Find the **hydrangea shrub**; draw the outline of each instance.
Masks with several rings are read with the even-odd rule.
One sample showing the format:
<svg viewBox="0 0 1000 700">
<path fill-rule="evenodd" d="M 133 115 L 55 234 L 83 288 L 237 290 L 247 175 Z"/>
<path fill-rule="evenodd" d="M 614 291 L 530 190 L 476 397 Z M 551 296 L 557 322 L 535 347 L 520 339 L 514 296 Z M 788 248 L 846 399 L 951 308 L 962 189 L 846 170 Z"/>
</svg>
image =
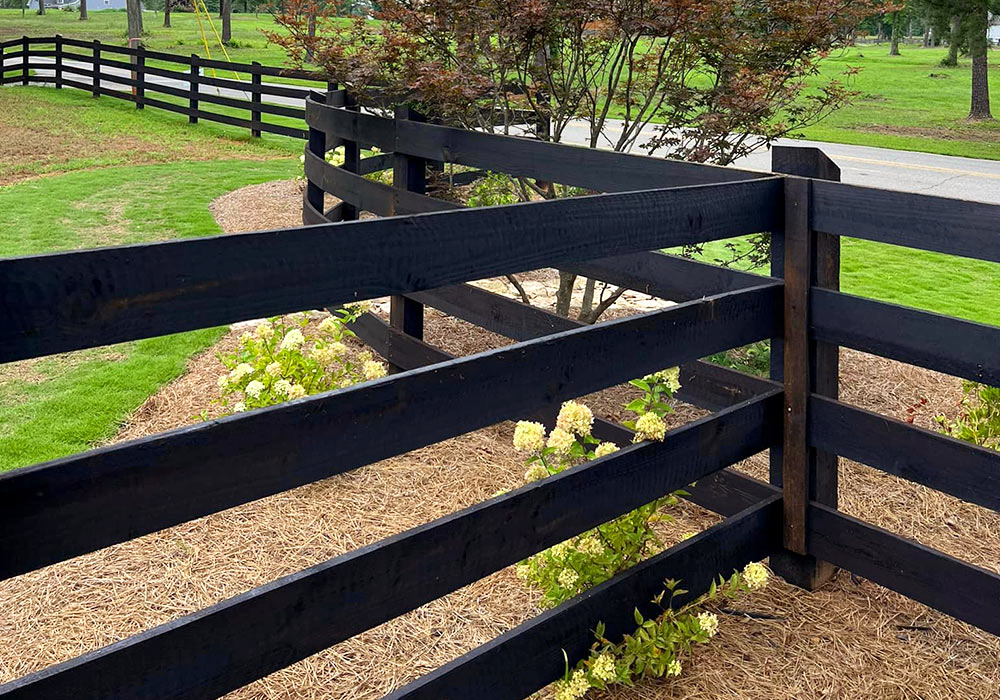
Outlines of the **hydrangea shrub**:
<svg viewBox="0 0 1000 700">
<path fill-rule="evenodd" d="M 953 421 L 944 416 L 938 416 L 937 420 L 944 432 L 956 438 L 984 447 L 1000 451 L 1000 387 L 995 387 L 970 381 L 964 381 L 960 415 Z"/>
<path fill-rule="evenodd" d="M 368 352 L 354 350 L 344 340 L 355 335 L 348 325 L 367 309 L 358 304 L 338 311 L 322 320 L 312 331 L 309 327 L 309 317 L 302 315 L 261 321 L 253 331 L 244 331 L 234 352 L 220 354 L 219 359 L 228 371 L 219 376 L 220 401 L 227 414 L 247 411 L 385 376 L 388 369 Z"/>
</svg>

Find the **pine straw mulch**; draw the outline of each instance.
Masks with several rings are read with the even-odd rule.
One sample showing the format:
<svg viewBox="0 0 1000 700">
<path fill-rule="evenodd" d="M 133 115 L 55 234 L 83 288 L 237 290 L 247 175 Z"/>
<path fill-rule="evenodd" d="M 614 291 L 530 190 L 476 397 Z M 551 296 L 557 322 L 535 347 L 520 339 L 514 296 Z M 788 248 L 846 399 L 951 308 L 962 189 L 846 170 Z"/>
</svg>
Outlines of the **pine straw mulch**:
<svg viewBox="0 0 1000 700">
<path fill-rule="evenodd" d="M 280 577 L 475 503 L 521 483 L 523 465 L 510 446 L 513 425 L 506 422 L 348 473 L 108 548 L 0 583 L 1 682 L 131 635 Z M 720 634 L 684 663 L 690 671 L 673 682 L 655 682 L 603 694 L 607 698 L 768 698 L 879 698 L 892 699 L 997 698 L 1000 685 L 1000 640 L 843 571 L 821 591 L 808 594 L 775 580 L 767 589 L 736 601 L 723 616 Z M 507 569 L 228 695 L 232 698 L 377 698 L 537 614 L 536 599 Z M 1000 571 L 1000 516 L 842 459 L 841 509 L 995 571 Z M 914 421 L 928 427 L 936 413 L 954 413 L 960 387 L 954 378 L 851 351 L 842 352 L 842 396 L 851 403 L 899 417 L 923 398 L 929 399 Z M 233 346 L 241 330 L 236 328 L 215 349 L 191 360 L 187 373 L 146 402 L 115 439 L 122 440 L 186 424 L 214 398 L 218 365 L 213 352 Z M 427 311 L 427 340 L 457 355 L 509 342 L 463 322 Z M 718 521 L 717 515 L 684 503 L 666 534 L 669 541 Z M 599 415 L 618 420 L 628 390 L 618 387 L 587 398 Z M 249 214 L 253 201 L 240 190 L 216 202 Z M 758 477 L 766 475 L 766 455 L 760 455 L 739 466 Z M 704 413 L 682 404 L 672 422 L 679 425 Z"/>
</svg>

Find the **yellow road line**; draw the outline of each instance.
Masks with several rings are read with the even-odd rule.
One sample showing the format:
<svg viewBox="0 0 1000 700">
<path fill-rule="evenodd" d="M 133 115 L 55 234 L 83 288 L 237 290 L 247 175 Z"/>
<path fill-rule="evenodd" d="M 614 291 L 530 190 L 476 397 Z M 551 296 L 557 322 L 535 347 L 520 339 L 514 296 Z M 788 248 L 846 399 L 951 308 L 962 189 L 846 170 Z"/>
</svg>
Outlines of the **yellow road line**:
<svg viewBox="0 0 1000 700">
<path fill-rule="evenodd" d="M 917 164 L 913 164 L 851 156 L 836 155 L 831 157 L 835 160 L 845 160 L 872 164 L 897 168 L 905 168 L 971 176 L 976 177 L 1000 180 L 1000 173 L 990 173 L 950 168 Z"/>
</svg>

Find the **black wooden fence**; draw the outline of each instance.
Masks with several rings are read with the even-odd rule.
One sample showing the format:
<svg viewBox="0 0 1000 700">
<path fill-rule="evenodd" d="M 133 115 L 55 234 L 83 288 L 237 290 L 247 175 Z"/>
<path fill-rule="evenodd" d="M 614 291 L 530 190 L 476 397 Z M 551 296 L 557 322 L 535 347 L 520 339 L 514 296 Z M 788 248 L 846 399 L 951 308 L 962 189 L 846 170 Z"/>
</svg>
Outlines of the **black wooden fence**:
<svg viewBox="0 0 1000 700">
<path fill-rule="evenodd" d="M 317 73 L 262 65 L 256 62 L 249 64 L 205 58 L 194 54 L 186 56 L 150 50 L 68 38 L 59 35 L 52 37 L 28 37 L 0 42 L 0 84 L 53 84 L 56 88 L 71 87 L 91 92 L 95 97 L 106 95 L 134 103 L 138 110 L 148 106 L 184 115 L 194 124 L 201 119 L 249 129 L 254 137 L 264 132 L 305 139 L 308 132 L 301 126 L 264 121 L 267 116 L 286 117 L 298 122 L 304 119 L 303 101 L 312 89 L 329 86 L 324 77 Z M 307 85 L 299 87 L 262 81 L 265 76 L 308 81 Z M 205 108 L 205 103 L 247 112 L 246 118 L 222 113 Z M 249 74 L 249 80 L 242 79 L 239 74 Z M 31 72 L 44 71 L 52 75 Z"/>
<path fill-rule="evenodd" d="M 405 371 L 380 380 L 72 456 L 0 476 L 0 577 L 8 577 L 355 468 L 507 419 L 558 408 L 559 403 L 649 372 L 763 339 L 774 338 L 784 381 L 755 379 L 710 366 L 687 364 L 685 385 L 715 413 L 669 432 L 662 443 L 641 443 L 289 576 L 99 650 L 1 686 L 0 698 L 214 698 L 382 623 L 695 480 L 694 497 L 728 519 L 394 692 L 391 698 L 520 698 L 561 676 L 565 661 L 585 654 L 596 621 L 604 621 L 612 638 L 630 629 L 634 605 L 643 608 L 667 577 L 682 579 L 689 598 L 705 590 L 714 576 L 770 556 L 794 576 L 810 579 L 829 561 L 995 633 L 1000 632 L 1000 577 L 841 513 L 827 490 L 837 477 L 822 454 L 837 453 L 992 508 L 1000 507 L 1000 455 L 843 404 L 830 389 L 829 346 L 846 345 L 983 381 L 1000 382 L 1000 329 L 841 294 L 830 277 L 840 234 L 1000 262 L 995 206 L 861 188 L 800 177 L 763 175 L 468 132 L 355 112 L 337 92 L 308 103 L 306 221 L 355 218 L 360 210 L 399 215 L 454 205 L 364 179 L 359 173 L 388 161 L 360 161 L 361 145 L 391 150 L 396 184 L 420 190 L 427 160 L 453 162 L 602 190 L 606 194 L 501 207 L 437 212 L 248 234 L 0 260 L 0 361 L 10 361 L 380 296 L 394 296 L 391 329 L 367 317 L 361 331 Z M 655 312 L 584 327 L 463 285 L 472 280 L 548 266 L 573 269 L 687 301 Z M 727 271 L 645 251 L 772 230 L 780 275 L 765 277 Z M 512 346 L 452 359 L 418 338 L 423 302 L 519 339 Z M 725 467 L 766 449 L 783 456 L 773 485 L 730 472 Z M 336 169 L 322 160 L 327 148 L 344 144 L 346 167 Z M 627 442 L 625 428 L 600 422 L 597 433 Z M 324 212 L 321 191 L 336 192 L 346 203 Z"/>
</svg>

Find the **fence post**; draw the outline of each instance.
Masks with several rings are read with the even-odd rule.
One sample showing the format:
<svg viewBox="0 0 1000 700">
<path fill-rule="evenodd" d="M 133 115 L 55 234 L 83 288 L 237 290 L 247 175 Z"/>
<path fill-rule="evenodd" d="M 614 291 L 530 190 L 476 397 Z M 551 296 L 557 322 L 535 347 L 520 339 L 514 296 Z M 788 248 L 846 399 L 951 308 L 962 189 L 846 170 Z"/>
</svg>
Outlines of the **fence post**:
<svg viewBox="0 0 1000 700">
<path fill-rule="evenodd" d="M 56 89 L 61 89 L 63 86 L 62 80 L 63 76 L 63 47 L 62 36 L 61 34 L 57 34 L 54 41 L 55 57 L 55 85 Z"/>
<path fill-rule="evenodd" d="M 344 155 L 345 159 L 342 167 L 349 172 L 356 174 L 360 172 L 360 145 L 357 141 L 345 140 L 343 144 L 344 146 Z M 358 213 L 357 207 L 344 201 L 341 205 L 342 220 L 346 221 L 358 219 Z M 356 97 L 349 92 L 346 92 L 344 104 L 346 110 L 358 111 L 359 107 L 357 106 Z"/>
<path fill-rule="evenodd" d="M 145 50 L 143 45 L 139 44 L 136 48 L 137 53 L 135 57 L 135 68 L 134 77 L 137 82 L 135 89 L 136 110 L 140 110 L 144 109 L 144 93 L 145 71 Z"/>
<path fill-rule="evenodd" d="M 819 148 L 775 146 L 772 151 L 772 171 L 796 176 L 785 181 L 785 226 L 783 235 L 774 235 L 772 241 L 772 276 L 785 278 L 785 337 L 771 340 L 771 377 L 785 383 L 785 420 L 783 446 L 771 450 L 771 483 L 783 487 L 785 520 L 784 538 L 785 550 L 771 556 L 771 568 L 790 583 L 812 591 L 823 584 L 834 574 L 834 567 L 807 554 L 807 513 L 810 500 L 837 507 L 838 459 L 836 455 L 809 448 L 807 440 L 808 395 L 814 393 L 836 398 L 838 394 L 839 368 L 839 347 L 813 341 L 809 329 L 808 307 L 810 286 L 839 289 L 840 247 L 839 237 L 810 230 L 809 203 L 811 188 L 810 178 L 840 181 L 840 170 Z"/>
<path fill-rule="evenodd" d="M 423 339 L 424 307 L 420 303 L 401 295 L 390 296 L 390 326 L 419 339 Z M 393 158 L 393 187 L 422 194 L 426 193 L 426 163 L 424 159 L 396 152 Z M 397 124 L 404 121 L 424 122 L 425 117 L 406 106 L 395 106 L 394 116 Z M 402 139 L 396 138 L 396 144 L 400 143 Z M 394 199 L 394 213 L 397 204 Z"/>
<path fill-rule="evenodd" d="M 99 41 L 95 39 L 93 42 L 93 63 L 92 67 L 93 71 L 92 95 L 96 98 L 100 96 L 100 57 L 101 53 Z"/>
<path fill-rule="evenodd" d="M 189 124 L 198 124 L 198 110 L 199 102 L 198 98 L 199 90 L 199 59 L 197 54 L 192 54 L 190 60 L 190 71 L 189 80 L 190 86 L 189 109 Z"/>
<path fill-rule="evenodd" d="M 257 109 L 252 109 L 251 114 L 251 124 L 258 124 L 256 129 L 253 125 L 251 128 L 252 137 L 261 137 L 261 132 L 259 125 L 262 120 L 262 114 L 259 108 L 262 100 L 261 96 L 262 76 L 260 70 L 261 64 L 255 60 L 252 63 L 253 68 L 251 77 L 252 87 L 251 99 L 252 105 Z"/>
<path fill-rule="evenodd" d="M 308 135 L 307 150 L 321 160 L 325 160 L 326 146 L 326 135 L 324 131 L 314 128 L 311 124 L 308 127 Z M 306 197 L 309 204 L 321 215 L 325 215 L 324 194 L 323 189 L 313 183 L 311 179 L 307 177 L 306 182 Z"/>
<path fill-rule="evenodd" d="M 22 85 L 26 87 L 29 83 L 29 37 L 25 36 L 22 36 Z"/>
</svg>

